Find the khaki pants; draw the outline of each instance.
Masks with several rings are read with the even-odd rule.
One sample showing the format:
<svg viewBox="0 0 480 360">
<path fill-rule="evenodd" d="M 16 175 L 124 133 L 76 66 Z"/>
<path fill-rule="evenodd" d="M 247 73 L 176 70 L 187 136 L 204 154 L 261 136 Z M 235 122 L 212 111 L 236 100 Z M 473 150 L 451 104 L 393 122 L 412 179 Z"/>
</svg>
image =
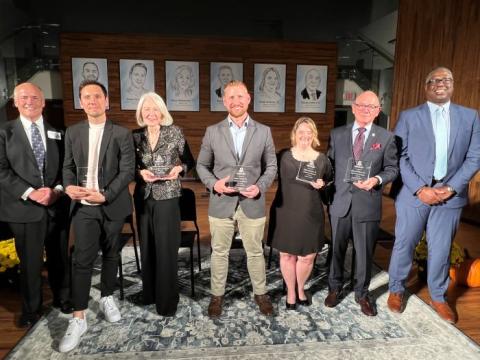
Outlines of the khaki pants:
<svg viewBox="0 0 480 360">
<path fill-rule="evenodd" d="M 247 255 L 247 266 L 253 289 L 254 295 L 262 295 L 266 293 L 266 284 L 265 263 L 262 242 L 266 217 L 255 219 L 251 219 L 246 216 L 239 205 L 233 217 L 233 218 L 220 219 L 209 216 L 212 252 L 211 257 L 211 294 L 217 296 L 223 296 L 225 291 L 225 286 L 228 272 L 229 258 L 229 253 L 235 228 L 236 222 L 242 238 L 243 245 Z"/>
</svg>

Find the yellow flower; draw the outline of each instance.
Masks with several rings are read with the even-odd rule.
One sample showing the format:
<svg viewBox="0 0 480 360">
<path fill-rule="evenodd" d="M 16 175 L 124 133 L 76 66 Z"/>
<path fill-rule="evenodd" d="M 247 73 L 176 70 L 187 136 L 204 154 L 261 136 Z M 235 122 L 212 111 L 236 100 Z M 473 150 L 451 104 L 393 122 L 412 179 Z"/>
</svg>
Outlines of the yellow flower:
<svg viewBox="0 0 480 360">
<path fill-rule="evenodd" d="M 424 232 L 420 241 L 417 245 L 415 249 L 414 257 L 414 261 L 418 263 L 427 260 L 428 256 L 428 247 L 426 239 L 426 234 Z M 455 241 L 452 244 L 450 255 L 450 265 L 458 265 L 464 261 L 464 251 Z"/>
<path fill-rule="evenodd" d="M 12 268 L 17 265 L 20 261 L 16 252 L 14 239 L 8 239 L 10 240 L 0 241 L 0 272 L 5 272 L 8 268 Z"/>
</svg>

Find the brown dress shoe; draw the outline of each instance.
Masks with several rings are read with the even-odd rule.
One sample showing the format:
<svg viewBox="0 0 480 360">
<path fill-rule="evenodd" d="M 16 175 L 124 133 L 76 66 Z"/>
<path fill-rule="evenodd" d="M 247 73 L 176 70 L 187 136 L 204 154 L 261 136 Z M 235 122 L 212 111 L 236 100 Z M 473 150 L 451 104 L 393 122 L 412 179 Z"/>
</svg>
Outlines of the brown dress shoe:
<svg viewBox="0 0 480 360">
<path fill-rule="evenodd" d="M 457 319 L 456 315 L 450 307 L 448 303 L 446 302 L 439 302 L 431 300 L 430 304 L 432 307 L 438 314 L 442 319 L 452 324 L 456 323 Z"/>
<path fill-rule="evenodd" d="M 212 295 L 208 309 L 208 316 L 211 318 L 216 318 L 220 316 L 222 312 L 222 306 L 224 298 L 223 296 L 216 296 Z"/>
<path fill-rule="evenodd" d="M 332 308 L 336 306 L 341 302 L 342 298 L 342 292 L 340 291 L 330 291 L 325 299 L 324 303 L 326 307 L 328 307 Z"/>
<path fill-rule="evenodd" d="M 271 316 L 273 313 L 273 307 L 268 295 L 264 294 L 262 295 L 254 295 L 254 299 L 256 303 L 259 307 L 261 313 L 267 316 Z"/>
<path fill-rule="evenodd" d="M 404 311 L 404 307 L 403 298 L 404 294 L 402 293 L 398 293 L 390 292 L 389 295 L 387 302 L 387 307 L 388 305 L 389 310 L 395 313 L 401 313 Z"/>
<path fill-rule="evenodd" d="M 375 306 L 368 296 L 360 298 L 355 298 L 355 300 L 360 306 L 362 313 L 366 315 L 367 316 L 375 316 L 377 315 L 377 311 Z"/>
</svg>

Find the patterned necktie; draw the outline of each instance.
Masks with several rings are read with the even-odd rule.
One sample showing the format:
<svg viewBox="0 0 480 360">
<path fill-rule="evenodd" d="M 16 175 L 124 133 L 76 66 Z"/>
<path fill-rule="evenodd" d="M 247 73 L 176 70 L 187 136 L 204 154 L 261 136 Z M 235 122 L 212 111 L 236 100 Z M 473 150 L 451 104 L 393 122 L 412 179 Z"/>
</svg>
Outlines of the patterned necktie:
<svg viewBox="0 0 480 360">
<path fill-rule="evenodd" d="M 32 148 L 37 164 L 39 170 L 42 176 L 42 182 L 43 180 L 43 174 L 45 158 L 45 150 L 38 126 L 34 123 L 32 123 L 31 128 L 31 138 Z"/>
<path fill-rule="evenodd" d="M 448 139 L 447 123 L 446 118 L 445 109 L 441 108 L 437 108 L 435 115 L 435 152 L 436 150 L 435 159 L 434 178 L 437 180 L 441 180 L 446 176 L 447 170 Z"/>
<path fill-rule="evenodd" d="M 364 132 L 367 130 L 361 126 L 359 129 L 358 127 L 358 132 L 353 145 L 353 152 L 354 158 L 357 162 L 358 161 L 362 155 L 363 151 L 364 141 Z"/>
</svg>

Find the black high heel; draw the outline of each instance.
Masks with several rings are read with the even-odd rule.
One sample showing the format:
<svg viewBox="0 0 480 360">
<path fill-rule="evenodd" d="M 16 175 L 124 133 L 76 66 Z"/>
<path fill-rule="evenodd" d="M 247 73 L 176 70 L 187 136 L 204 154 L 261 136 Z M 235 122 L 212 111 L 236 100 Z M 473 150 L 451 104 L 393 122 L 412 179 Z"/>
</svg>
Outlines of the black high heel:
<svg viewBox="0 0 480 360">
<path fill-rule="evenodd" d="M 297 303 L 293 303 L 293 304 L 288 303 L 288 301 L 286 301 L 286 310 L 296 310 L 297 308 Z"/>
<path fill-rule="evenodd" d="M 304 291 L 306 297 L 307 298 L 303 300 L 298 297 L 298 294 L 297 296 L 296 303 L 303 306 L 311 306 L 312 304 L 312 299 L 311 295 L 308 291 Z"/>
</svg>

